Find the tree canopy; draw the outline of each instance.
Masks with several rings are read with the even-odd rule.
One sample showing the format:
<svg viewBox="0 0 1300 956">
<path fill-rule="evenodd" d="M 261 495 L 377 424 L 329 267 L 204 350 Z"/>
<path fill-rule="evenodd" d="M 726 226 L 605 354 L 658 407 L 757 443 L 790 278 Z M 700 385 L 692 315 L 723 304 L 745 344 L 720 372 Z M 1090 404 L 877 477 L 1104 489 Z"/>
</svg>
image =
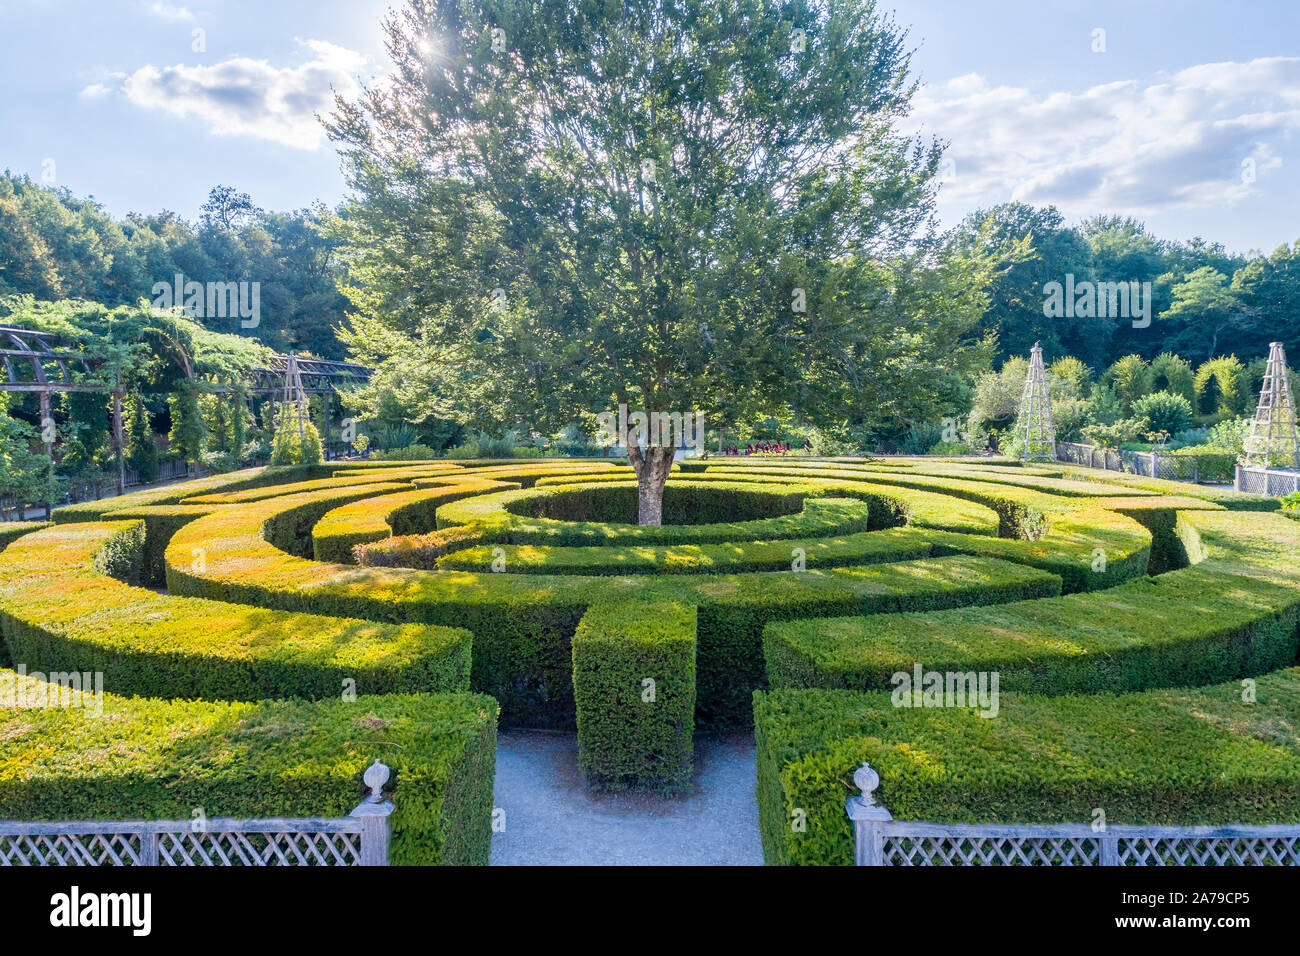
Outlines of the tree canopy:
<svg viewBox="0 0 1300 956">
<path fill-rule="evenodd" d="M 354 102 L 341 101 L 329 126 L 359 197 L 339 229 L 348 240 L 356 315 L 346 339 L 358 354 L 469 412 L 557 425 L 622 404 L 646 411 L 703 411 L 719 424 L 790 404 L 814 422 L 904 413 L 918 374 L 932 380 L 975 360 L 979 344 L 962 338 L 985 303 L 983 261 L 959 256 L 933 233 L 932 213 L 939 145 L 905 138 L 895 130 L 914 92 L 905 32 L 863 0 L 675 0 L 666 4 L 413 0 L 385 24 L 395 75 Z M 654 520 L 671 449 L 648 447 L 643 455 L 634 441 L 628 451 L 642 481 L 642 520 Z"/>
</svg>

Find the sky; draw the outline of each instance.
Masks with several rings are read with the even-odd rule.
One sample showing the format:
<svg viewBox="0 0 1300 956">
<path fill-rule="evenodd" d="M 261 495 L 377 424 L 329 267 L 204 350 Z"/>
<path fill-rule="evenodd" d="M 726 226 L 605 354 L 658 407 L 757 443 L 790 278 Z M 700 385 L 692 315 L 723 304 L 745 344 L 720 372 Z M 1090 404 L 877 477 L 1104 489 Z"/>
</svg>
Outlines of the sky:
<svg viewBox="0 0 1300 956">
<path fill-rule="evenodd" d="M 1300 2 L 1293 0 L 877 0 L 909 33 L 915 77 L 921 84 L 909 122 L 916 131 L 948 142 L 938 206 L 941 222 L 950 227 L 971 211 L 1012 199 L 1058 207 L 1070 222 L 1099 213 L 1132 214 L 1161 239 L 1204 237 L 1237 252 L 1268 251 L 1300 237 Z M 171 209 L 192 220 L 213 184 L 234 185 L 265 209 L 286 210 L 340 201 L 347 194 L 336 155 L 314 116 L 329 109 L 334 91 L 350 96 L 389 69 L 379 23 L 390 0 L 0 0 L 0 167 L 92 196 L 114 215 Z"/>
</svg>

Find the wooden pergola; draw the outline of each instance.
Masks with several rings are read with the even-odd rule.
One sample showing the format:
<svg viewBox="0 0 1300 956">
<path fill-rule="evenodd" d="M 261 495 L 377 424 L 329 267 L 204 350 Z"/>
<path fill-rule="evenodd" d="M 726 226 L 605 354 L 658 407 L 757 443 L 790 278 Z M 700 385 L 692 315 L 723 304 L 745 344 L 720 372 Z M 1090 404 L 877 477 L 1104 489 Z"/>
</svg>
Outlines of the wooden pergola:
<svg viewBox="0 0 1300 956">
<path fill-rule="evenodd" d="M 94 380 L 103 370 L 106 360 L 82 356 L 68 350 L 69 346 L 48 333 L 0 325 L 0 355 L 4 363 L 4 376 L 0 380 L 0 391 L 34 393 L 39 396 L 43 436 L 50 454 L 51 480 L 53 476 L 53 436 L 50 429 L 52 395 L 62 392 L 96 392 L 112 395 L 113 438 L 118 464 L 118 492 L 125 491 L 125 445 L 123 429 L 123 402 L 125 391 L 116 372 L 111 383 Z M 327 420 L 329 415 L 328 396 L 343 385 L 364 385 L 370 378 L 370 368 L 356 364 L 285 354 L 273 354 L 266 368 L 252 369 L 252 383 L 243 389 L 250 394 L 280 395 L 283 402 L 293 404 L 297 409 L 300 432 L 309 394 L 325 395 Z M 238 389 L 229 385 L 220 385 L 209 390 L 214 393 L 231 393 Z"/>
</svg>

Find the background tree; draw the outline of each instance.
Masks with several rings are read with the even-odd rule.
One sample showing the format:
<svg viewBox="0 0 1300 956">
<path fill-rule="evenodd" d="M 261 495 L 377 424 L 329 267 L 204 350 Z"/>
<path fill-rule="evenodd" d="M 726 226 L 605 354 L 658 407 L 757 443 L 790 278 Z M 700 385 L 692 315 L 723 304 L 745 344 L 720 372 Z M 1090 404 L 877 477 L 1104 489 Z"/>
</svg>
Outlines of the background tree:
<svg viewBox="0 0 1300 956">
<path fill-rule="evenodd" d="M 703 411 L 734 422 L 793 403 L 814 421 L 890 402 L 895 357 L 933 374 L 961 361 L 963 349 L 940 310 L 922 317 L 914 308 L 954 281 L 942 275 L 940 243 L 929 233 L 939 149 L 894 133 L 913 93 L 905 35 L 864 0 L 678 0 L 628 3 L 414 0 L 386 21 L 387 46 L 397 66 L 390 82 L 338 107 L 328 128 L 361 201 L 348 210 L 344 231 L 353 252 L 350 292 L 358 313 L 348 340 L 361 356 L 423 379 L 428 389 L 467 412 L 557 427 L 622 403 L 648 412 Z M 639 479 L 639 521 L 657 524 L 673 449 L 632 444 L 628 452 Z"/>
<path fill-rule="evenodd" d="M 1073 355 L 1088 364 L 1103 364 L 1114 322 L 1093 318 L 1053 318 L 1044 315 L 1045 283 L 1054 282 L 1064 284 L 1069 273 L 1077 283 L 1093 279 L 1092 253 L 1081 231 L 1064 225 L 1064 218 L 1054 207 L 1036 208 L 1017 201 L 969 214 L 958 229 L 964 249 L 992 252 L 995 247 L 1023 240 L 1031 246 L 1021 258 L 1008 262 L 998 272 L 989 291 L 988 306 L 976 328 L 976 333 L 997 335 L 996 359 L 1028 355 L 1035 342 L 1040 342 L 1047 356 Z"/>
<path fill-rule="evenodd" d="M 1221 337 L 1227 338 L 1228 332 L 1241 329 L 1248 317 L 1237 292 L 1232 288 L 1230 276 L 1210 266 L 1203 266 L 1190 273 L 1173 287 L 1173 300 L 1169 308 L 1158 317 L 1167 327 L 1166 340 L 1168 349 L 1209 359 L 1217 354 Z"/>
</svg>

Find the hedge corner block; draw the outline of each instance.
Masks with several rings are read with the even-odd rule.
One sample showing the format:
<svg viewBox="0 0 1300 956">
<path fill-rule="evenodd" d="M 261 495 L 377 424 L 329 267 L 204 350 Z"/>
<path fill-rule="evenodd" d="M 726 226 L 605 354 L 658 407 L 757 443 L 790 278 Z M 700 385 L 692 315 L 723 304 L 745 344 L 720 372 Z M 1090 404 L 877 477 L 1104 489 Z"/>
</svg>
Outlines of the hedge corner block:
<svg viewBox="0 0 1300 956">
<path fill-rule="evenodd" d="M 572 639 L 573 673 L 580 768 L 589 786 L 602 789 L 623 789 L 634 786 L 675 793 L 689 788 L 691 782 L 696 681 L 696 608 L 688 604 L 631 602 L 590 607 L 579 624 Z"/>
</svg>

